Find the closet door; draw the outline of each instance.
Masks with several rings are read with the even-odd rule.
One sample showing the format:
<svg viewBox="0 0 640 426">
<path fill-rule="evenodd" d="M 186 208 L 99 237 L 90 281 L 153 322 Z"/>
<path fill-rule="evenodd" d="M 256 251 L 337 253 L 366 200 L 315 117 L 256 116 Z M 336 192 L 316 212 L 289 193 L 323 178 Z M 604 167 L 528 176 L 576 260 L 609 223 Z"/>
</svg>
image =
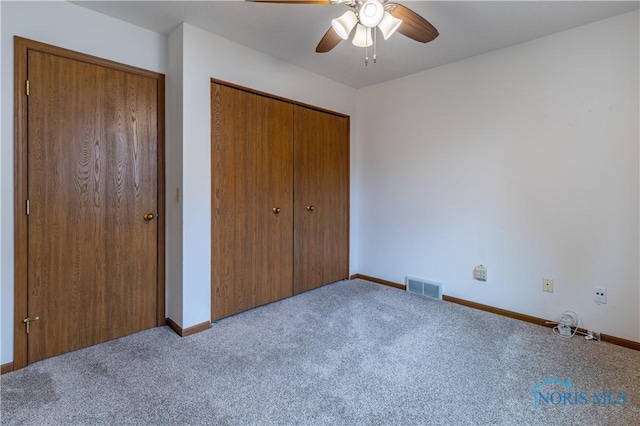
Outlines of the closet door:
<svg viewBox="0 0 640 426">
<path fill-rule="evenodd" d="M 212 321 L 224 317 L 292 295 L 293 207 L 293 124 L 293 105 L 212 82 Z"/>
<path fill-rule="evenodd" d="M 349 249 L 349 118 L 295 105 L 294 110 L 294 254 L 294 294 L 296 294 L 348 277 Z"/>
</svg>

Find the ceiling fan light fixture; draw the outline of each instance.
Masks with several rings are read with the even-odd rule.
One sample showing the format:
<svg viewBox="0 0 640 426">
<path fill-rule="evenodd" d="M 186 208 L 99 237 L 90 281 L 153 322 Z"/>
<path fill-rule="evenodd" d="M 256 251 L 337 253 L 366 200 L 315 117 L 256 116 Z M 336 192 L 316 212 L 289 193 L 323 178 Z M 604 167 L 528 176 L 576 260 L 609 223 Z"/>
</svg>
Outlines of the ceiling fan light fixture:
<svg viewBox="0 0 640 426">
<path fill-rule="evenodd" d="M 356 28 L 356 32 L 352 40 L 352 44 L 358 47 L 368 47 L 373 45 L 373 42 L 371 34 L 371 28 L 365 26 L 359 23 Z"/>
<path fill-rule="evenodd" d="M 351 32 L 358 22 L 358 19 L 356 15 L 353 11 L 348 11 L 338 18 L 332 20 L 332 26 L 335 32 L 344 40 L 348 39 Z"/>
<path fill-rule="evenodd" d="M 403 21 L 400 19 L 396 18 L 389 13 L 384 11 L 384 17 L 378 25 L 378 27 L 381 31 L 385 40 L 387 40 L 399 27 Z"/>
<path fill-rule="evenodd" d="M 370 28 L 374 28 L 382 21 L 384 13 L 384 8 L 382 4 L 377 0 L 366 0 L 362 5 L 359 10 L 358 16 L 360 23 L 366 27 Z"/>
</svg>

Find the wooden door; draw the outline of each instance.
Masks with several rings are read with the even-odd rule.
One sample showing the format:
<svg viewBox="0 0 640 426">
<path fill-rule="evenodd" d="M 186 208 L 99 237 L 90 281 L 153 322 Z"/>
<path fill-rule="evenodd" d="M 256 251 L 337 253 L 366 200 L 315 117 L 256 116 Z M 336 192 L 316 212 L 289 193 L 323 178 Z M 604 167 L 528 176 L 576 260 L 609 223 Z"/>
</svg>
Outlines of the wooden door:
<svg viewBox="0 0 640 426">
<path fill-rule="evenodd" d="M 296 294 L 348 277 L 349 249 L 349 118 L 300 106 L 296 106 L 294 113 L 294 201 L 295 228 L 294 233 L 294 293 Z"/>
<path fill-rule="evenodd" d="M 224 317 L 292 295 L 293 205 L 292 121 L 293 113 L 291 104 L 216 83 L 212 84 L 212 321 Z"/>
<path fill-rule="evenodd" d="M 145 220 L 143 215 L 158 212 L 158 80 L 151 78 L 35 50 L 27 50 L 29 93 L 27 100 L 28 213 L 27 274 L 28 316 L 40 318 L 30 323 L 27 341 L 27 362 L 32 362 L 156 326 L 158 223 L 157 219 Z"/>
<path fill-rule="evenodd" d="M 349 118 L 325 113 L 323 118 L 324 140 L 325 144 L 321 158 L 321 171 L 319 180 L 322 189 L 320 198 L 325 206 L 322 217 L 322 244 L 323 274 L 322 285 L 349 277 L 349 257 L 350 173 L 349 122 Z"/>
</svg>

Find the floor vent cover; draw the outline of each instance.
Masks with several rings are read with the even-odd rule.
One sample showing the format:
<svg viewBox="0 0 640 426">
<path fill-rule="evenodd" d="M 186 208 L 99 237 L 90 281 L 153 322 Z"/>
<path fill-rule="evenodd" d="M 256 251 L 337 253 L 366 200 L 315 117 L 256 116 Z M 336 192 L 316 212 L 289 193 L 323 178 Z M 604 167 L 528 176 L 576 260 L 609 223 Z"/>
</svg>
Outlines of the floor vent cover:
<svg viewBox="0 0 640 426">
<path fill-rule="evenodd" d="M 442 300 L 442 292 L 443 284 L 441 283 L 414 277 L 406 276 L 405 280 L 406 288 L 407 292 L 413 293 L 434 299 Z"/>
</svg>

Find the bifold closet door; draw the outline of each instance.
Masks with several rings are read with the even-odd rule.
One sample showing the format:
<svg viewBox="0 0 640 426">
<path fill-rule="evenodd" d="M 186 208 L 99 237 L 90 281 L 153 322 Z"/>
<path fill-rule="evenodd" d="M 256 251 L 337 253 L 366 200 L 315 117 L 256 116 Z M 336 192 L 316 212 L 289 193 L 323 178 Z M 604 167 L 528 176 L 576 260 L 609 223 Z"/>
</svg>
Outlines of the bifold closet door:
<svg viewBox="0 0 640 426">
<path fill-rule="evenodd" d="M 293 108 L 291 104 L 212 82 L 212 306 L 212 321 L 292 295 L 293 207 Z"/>
<path fill-rule="evenodd" d="M 297 105 L 294 109 L 294 295 L 349 276 L 349 118 Z"/>
</svg>

